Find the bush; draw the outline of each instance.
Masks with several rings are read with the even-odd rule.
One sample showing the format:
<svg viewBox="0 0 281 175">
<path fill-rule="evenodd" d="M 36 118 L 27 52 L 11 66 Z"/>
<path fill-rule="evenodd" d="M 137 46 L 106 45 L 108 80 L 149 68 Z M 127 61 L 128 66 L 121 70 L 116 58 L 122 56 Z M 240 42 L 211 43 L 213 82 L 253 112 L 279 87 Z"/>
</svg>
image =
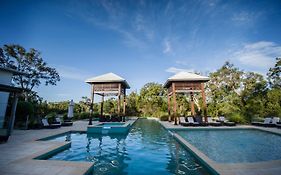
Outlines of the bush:
<svg viewBox="0 0 281 175">
<path fill-rule="evenodd" d="M 160 121 L 168 121 L 169 117 L 168 115 L 164 115 L 160 117 Z"/>
<path fill-rule="evenodd" d="M 26 116 L 29 115 L 30 115 L 30 116 L 34 114 L 34 108 L 32 104 L 32 103 L 21 101 L 19 101 L 17 105 L 16 114 L 16 118 L 20 121 L 24 121 L 26 120 Z"/>
<path fill-rule="evenodd" d="M 241 124 L 247 123 L 246 122 L 243 116 L 239 113 L 233 113 L 228 119 L 229 121 Z"/>
</svg>

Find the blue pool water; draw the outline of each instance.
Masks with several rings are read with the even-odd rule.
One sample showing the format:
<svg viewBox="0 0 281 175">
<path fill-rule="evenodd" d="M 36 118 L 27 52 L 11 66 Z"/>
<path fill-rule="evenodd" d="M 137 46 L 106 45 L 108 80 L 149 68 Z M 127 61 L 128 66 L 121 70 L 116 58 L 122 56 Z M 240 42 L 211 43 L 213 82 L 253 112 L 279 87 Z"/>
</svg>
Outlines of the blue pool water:
<svg viewBox="0 0 281 175">
<path fill-rule="evenodd" d="M 59 140 L 63 141 L 67 139 L 72 141 L 70 148 L 59 153 L 48 159 L 53 160 L 82 161 L 94 162 L 93 174 L 121 175 L 126 174 L 157 174 L 161 175 L 168 174 L 180 174 L 203 175 L 209 174 L 206 169 L 201 166 L 193 156 L 188 152 L 177 142 L 174 139 L 157 121 L 144 119 L 139 119 L 132 127 L 131 131 L 126 135 L 91 135 L 75 133 L 54 138 L 54 140 Z"/>
<path fill-rule="evenodd" d="M 277 135 L 267 132 L 254 129 L 239 129 L 215 130 L 199 130 L 177 131 L 178 134 L 184 138 L 211 159 L 217 162 L 222 163 L 232 163 L 255 162 L 275 160 L 281 160 L 281 136 Z"/>
</svg>

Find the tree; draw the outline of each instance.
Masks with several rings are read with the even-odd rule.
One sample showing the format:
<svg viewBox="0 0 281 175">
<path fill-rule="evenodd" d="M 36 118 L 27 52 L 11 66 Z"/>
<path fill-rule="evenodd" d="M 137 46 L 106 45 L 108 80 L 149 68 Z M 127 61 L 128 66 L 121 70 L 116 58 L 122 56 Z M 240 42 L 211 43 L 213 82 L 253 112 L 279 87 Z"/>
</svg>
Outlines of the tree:
<svg viewBox="0 0 281 175">
<path fill-rule="evenodd" d="M 138 107 L 138 101 L 139 97 L 137 93 L 136 92 L 132 92 L 127 96 L 126 103 L 127 101 L 126 111 L 127 111 L 126 113 L 131 116 L 138 116 L 140 113 Z"/>
<path fill-rule="evenodd" d="M 163 111 L 164 106 L 166 108 L 167 105 L 163 99 L 164 98 L 165 98 L 166 91 L 161 84 L 155 83 L 148 83 L 144 85 L 144 86 L 140 91 L 140 96 L 138 101 L 140 110 L 144 116 L 150 116 L 159 117 L 159 113 L 160 115 Z"/>
<path fill-rule="evenodd" d="M 234 111 L 239 111 L 239 107 L 233 104 L 238 100 L 239 102 L 239 97 L 238 95 L 242 80 L 241 79 L 243 72 L 241 71 L 232 64 L 228 62 L 226 62 L 221 68 L 214 72 L 209 74 L 210 80 L 207 84 L 206 93 L 207 91 L 208 100 L 209 104 L 208 111 L 212 116 L 217 116 L 221 114 L 225 114 L 226 115 L 231 113 Z"/>
<path fill-rule="evenodd" d="M 35 93 L 32 92 L 34 87 L 38 87 L 43 81 L 45 85 L 56 85 L 57 82 L 60 81 L 60 77 L 58 73 L 55 68 L 49 67 L 42 57 L 40 52 L 32 48 L 28 51 L 20 45 L 4 45 L 4 47 L 0 49 L 0 64 L 2 67 L 6 67 L 14 69 L 18 71 L 27 73 L 23 75 L 15 76 L 14 75 L 13 82 L 18 85 L 22 88 L 26 89 L 25 94 L 25 101 L 27 101 L 29 97 Z"/>
<path fill-rule="evenodd" d="M 269 69 L 269 72 L 267 73 L 269 84 L 272 88 L 281 88 L 281 58 L 276 58 L 276 63 L 274 67 Z"/>
</svg>

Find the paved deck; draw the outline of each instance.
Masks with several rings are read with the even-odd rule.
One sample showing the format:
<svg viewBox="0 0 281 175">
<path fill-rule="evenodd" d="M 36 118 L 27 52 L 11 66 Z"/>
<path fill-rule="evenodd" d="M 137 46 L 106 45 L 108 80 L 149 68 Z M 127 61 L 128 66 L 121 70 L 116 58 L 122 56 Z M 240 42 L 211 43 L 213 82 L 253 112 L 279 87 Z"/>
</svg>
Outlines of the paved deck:
<svg viewBox="0 0 281 175">
<path fill-rule="evenodd" d="M 0 145 L 0 174 L 7 175 L 58 175 L 75 175 L 84 174 L 92 165 L 92 163 L 86 162 L 55 161 L 41 160 L 34 160 L 33 158 L 42 154 L 50 151 L 66 144 L 66 142 L 46 141 L 35 141 L 38 139 L 62 133 L 73 130 L 82 131 L 86 131 L 87 125 L 87 121 L 78 121 L 74 122 L 73 126 L 67 127 L 63 127 L 56 129 L 27 130 L 14 130 L 8 142 Z"/>
<path fill-rule="evenodd" d="M 202 161 L 207 163 L 212 168 L 222 175 L 280 175 L 281 173 L 281 160 L 268 161 L 264 162 L 252 163 L 237 163 L 225 164 L 217 163 L 211 159 L 191 144 L 179 135 L 175 133 L 174 132 L 174 137 L 185 146 L 185 147 L 193 152 L 195 156 L 198 156 Z M 186 127 L 179 125 L 175 125 L 171 122 L 164 122 L 162 121 L 160 122 L 166 129 L 171 130 L 196 129 L 199 128 L 214 128 L 218 129 L 235 128 L 239 129 L 240 128 L 253 128 L 271 132 L 279 134 L 281 134 L 281 129 L 273 128 L 258 127 L 249 125 L 240 125 L 233 127 L 224 126 L 216 127 Z"/>
</svg>

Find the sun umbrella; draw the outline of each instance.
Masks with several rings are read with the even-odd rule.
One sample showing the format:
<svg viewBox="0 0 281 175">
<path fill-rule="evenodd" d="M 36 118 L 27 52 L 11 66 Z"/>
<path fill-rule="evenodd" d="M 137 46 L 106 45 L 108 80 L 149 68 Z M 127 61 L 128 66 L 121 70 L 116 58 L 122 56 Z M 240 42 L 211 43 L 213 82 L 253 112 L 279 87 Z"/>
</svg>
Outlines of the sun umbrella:
<svg viewBox="0 0 281 175">
<path fill-rule="evenodd" d="M 69 104 L 68 111 L 68 116 L 67 114 L 68 118 L 72 118 L 73 116 L 74 103 L 72 99 Z"/>
</svg>

